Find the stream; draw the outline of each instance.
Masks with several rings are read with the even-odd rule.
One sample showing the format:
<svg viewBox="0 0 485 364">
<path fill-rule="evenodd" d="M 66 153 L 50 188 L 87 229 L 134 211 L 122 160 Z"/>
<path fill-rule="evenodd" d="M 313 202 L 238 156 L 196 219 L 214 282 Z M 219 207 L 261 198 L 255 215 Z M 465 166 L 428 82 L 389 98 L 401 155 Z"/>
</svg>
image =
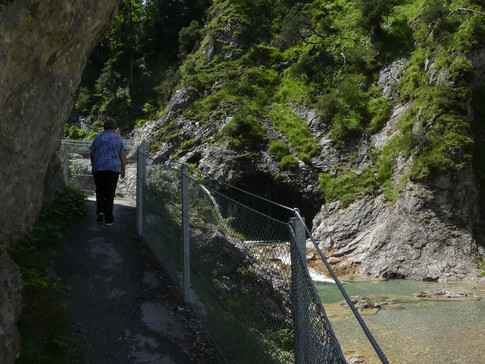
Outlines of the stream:
<svg viewBox="0 0 485 364">
<path fill-rule="evenodd" d="M 473 282 L 442 283 L 405 280 L 374 281 L 362 280 L 343 284 L 349 296 L 371 296 L 379 302 L 396 302 L 379 310 L 365 310 L 360 313 L 390 363 L 403 364 L 437 364 L 485 363 L 485 284 Z M 372 364 L 381 362 L 351 311 L 340 304 L 344 299 L 336 285 L 331 283 L 314 282 L 337 338 L 347 359 L 358 353 L 361 363 Z M 447 299 L 417 298 L 412 295 L 418 292 L 435 290 L 438 289 L 456 292 L 471 292 L 479 296 L 479 300 L 471 298 Z"/>
</svg>

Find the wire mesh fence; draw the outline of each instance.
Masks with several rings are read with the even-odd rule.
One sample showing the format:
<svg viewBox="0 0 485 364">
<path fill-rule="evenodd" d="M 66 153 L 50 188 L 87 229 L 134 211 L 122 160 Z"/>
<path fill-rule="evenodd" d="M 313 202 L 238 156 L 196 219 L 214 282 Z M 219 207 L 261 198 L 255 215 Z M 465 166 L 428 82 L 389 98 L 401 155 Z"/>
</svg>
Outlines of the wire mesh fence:
<svg viewBox="0 0 485 364">
<path fill-rule="evenodd" d="M 137 197 L 138 219 L 138 231 L 166 271 L 171 277 L 174 283 L 182 282 L 182 259 L 180 238 L 181 234 L 181 184 L 180 171 L 167 164 L 150 163 L 143 165 L 143 173 L 143 177 L 137 191 L 142 197 Z M 138 159 L 145 160 L 144 156 L 139 154 Z M 178 289 L 183 287 L 178 283 Z"/>
<path fill-rule="evenodd" d="M 95 186 L 93 176 L 91 172 L 90 153 L 90 146 L 94 140 L 76 140 L 64 139 L 59 150 L 59 157 L 63 168 L 64 180 L 69 182 L 75 187 L 91 195 L 95 194 Z M 128 140 L 123 140 L 127 149 L 127 157 L 126 176 L 124 180 L 119 181 L 117 191 L 118 196 L 127 197 L 134 197 L 136 189 L 136 144 Z"/>
<path fill-rule="evenodd" d="M 117 194 L 127 198 L 136 196 L 138 233 L 182 293 L 185 301 L 191 306 L 215 344 L 225 363 L 317 363 L 338 364 L 346 362 L 312 281 L 306 263 L 306 240 L 311 241 L 383 363 L 387 364 L 387 360 L 314 240 L 298 210 L 286 207 L 213 179 L 197 170 L 170 160 L 161 161 L 150 158 L 146 152 L 144 143 L 137 148 L 129 141 L 124 141 L 127 148 L 127 163 L 126 178 L 118 184 Z M 95 190 L 89 158 L 89 147 L 93 141 L 80 141 L 64 140 L 60 152 L 66 181 L 89 193 Z"/>
<path fill-rule="evenodd" d="M 228 362 L 266 363 L 283 362 L 290 359 L 292 327 L 291 323 L 290 278 L 289 265 L 284 263 L 289 261 L 288 225 L 251 209 L 246 209 L 237 202 L 213 190 L 194 179 L 189 177 L 189 200 L 191 284 L 190 301 L 209 328 L 212 335 L 221 348 Z"/>
<path fill-rule="evenodd" d="M 300 363 L 328 363 L 334 364 L 346 362 L 341 351 L 340 346 L 331 328 L 330 323 L 322 306 L 322 304 L 313 284 L 306 265 L 306 255 L 305 253 L 306 245 L 302 239 L 306 234 L 302 220 L 298 217 L 293 220 L 291 238 L 291 262 L 292 282 L 293 322 L 295 326 L 295 337 L 294 344 L 295 362 Z"/>
<path fill-rule="evenodd" d="M 298 250 L 293 226 L 299 222 L 282 221 L 236 200 L 221 191 L 220 182 L 213 180 L 197 171 L 170 161 L 161 162 L 150 159 L 143 150 L 138 150 L 139 181 L 137 198 L 138 214 L 138 231 L 183 294 L 186 302 L 190 304 L 212 338 L 226 363 L 346 363 L 342 353 L 306 268 L 306 261 Z M 299 228 L 303 233 L 301 244 L 305 245 L 305 229 Z M 291 209 L 286 208 L 291 216 Z"/>
</svg>

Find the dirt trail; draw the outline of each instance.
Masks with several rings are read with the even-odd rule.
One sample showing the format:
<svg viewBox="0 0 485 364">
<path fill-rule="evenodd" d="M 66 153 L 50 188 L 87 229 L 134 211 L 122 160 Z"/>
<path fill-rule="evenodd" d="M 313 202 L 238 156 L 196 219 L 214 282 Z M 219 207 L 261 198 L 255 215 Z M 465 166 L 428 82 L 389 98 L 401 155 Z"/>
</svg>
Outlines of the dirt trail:
<svg viewBox="0 0 485 364">
<path fill-rule="evenodd" d="M 188 309 L 183 304 L 178 294 L 166 275 L 154 262 L 150 254 L 135 232 L 135 207 L 133 201 L 116 199 L 114 208 L 115 224 L 109 227 L 95 222 L 95 202 L 91 200 L 86 201 L 87 213 L 70 235 L 65 247 L 59 251 L 55 261 L 55 268 L 63 283 L 71 286 L 71 290 L 67 293 L 66 304 L 73 317 L 72 330 L 74 336 L 80 340 L 82 346 L 76 347 L 69 362 L 75 364 L 94 364 L 203 363 L 218 363 L 213 347 Z"/>
</svg>

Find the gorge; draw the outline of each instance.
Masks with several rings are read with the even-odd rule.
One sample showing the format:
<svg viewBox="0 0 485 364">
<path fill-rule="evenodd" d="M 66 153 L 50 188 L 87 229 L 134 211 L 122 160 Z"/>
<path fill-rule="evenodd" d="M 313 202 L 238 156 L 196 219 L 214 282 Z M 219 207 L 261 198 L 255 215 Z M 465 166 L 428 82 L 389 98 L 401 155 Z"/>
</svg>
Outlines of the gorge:
<svg viewBox="0 0 485 364">
<path fill-rule="evenodd" d="M 481 125 L 484 115 L 476 105 L 482 103 L 485 74 L 483 32 L 472 32 L 476 40 L 469 44 L 446 43 L 438 29 L 424 33 L 426 11 L 434 11 L 417 1 L 397 6 L 385 25 L 390 34 L 403 24 L 399 14 L 414 11 L 414 26 L 401 34 L 402 50 L 385 49 L 386 36 L 364 33 L 364 40 L 354 39 L 344 47 L 342 38 L 332 39 L 334 47 L 340 47 L 342 54 L 328 54 L 328 44 L 317 35 L 298 41 L 285 53 L 277 47 L 283 32 L 276 35 L 274 42 L 260 43 L 250 38 L 251 20 L 244 18 L 244 8 L 227 2 L 216 2 L 212 7 L 198 47 L 187 58 L 181 68 L 181 79 L 163 113 L 131 132 L 133 140 L 147 139 L 154 158 L 174 158 L 194 165 L 206 173 L 247 190 L 292 207 L 297 207 L 312 225 L 312 232 L 320 248 L 325 251 L 335 268 L 345 274 L 355 273 L 383 278 L 407 278 L 432 281 L 481 278 L 485 251 L 481 234 L 483 207 L 480 168 Z M 299 23 L 294 31 L 312 26 L 331 36 L 335 32 L 353 34 L 350 25 L 341 23 L 343 18 L 349 20 L 359 9 L 347 2 L 338 2 L 339 6 L 320 5 L 325 14 L 314 15 L 312 5 L 294 10 L 312 17 L 311 23 Z M 442 15 L 450 24 L 450 37 L 457 36 L 471 19 L 443 10 Z M 394 52 L 391 63 L 380 58 L 379 51 Z M 319 75 L 297 67 L 323 67 Z M 335 87 L 337 95 L 317 82 L 327 82 Z M 474 18 L 484 30 L 484 18 L 480 12 Z M 361 66 L 362 57 L 369 57 L 375 64 Z M 310 91 L 312 87 L 321 93 L 316 95 Z"/>
<path fill-rule="evenodd" d="M 159 82 L 159 111 L 146 112 L 127 136 L 136 142 L 147 139 L 150 155 L 157 159 L 171 158 L 186 162 L 218 179 L 289 206 L 298 208 L 311 224 L 313 236 L 339 274 L 359 274 L 383 278 L 411 278 L 421 280 L 483 280 L 485 257 L 483 184 L 485 180 L 483 151 L 485 76 L 485 12 L 482 2 L 469 0 L 447 2 L 394 1 L 374 19 L 366 4 L 379 4 L 375 1 L 256 1 L 232 1 L 214 0 L 203 23 L 182 28 L 195 40 L 180 44 L 180 63 Z M 45 197 L 61 186 L 54 156 L 63 135 L 64 123 L 87 91 L 77 88 L 89 56 L 113 19 L 119 1 L 0 0 L 0 149 L 2 157 L 0 198 L 3 207 L 0 215 L 0 363 L 13 364 L 20 348 L 15 323 L 21 309 L 21 276 L 7 254 L 8 245 L 16 244 L 33 223 Z M 95 99 L 103 99 L 102 78 L 125 83 L 109 91 L 137 110 L 154 108 L 155 101 L 132 105 L 129 76 L 110 79 L 103 73 L 90 91 Z M 108 117 L 123 119 L 127 112 L 94 105 L 90 123 Z M 454 11 L 465 7 L 474 11 Z M 173 83 L 166 85 L 170 73 Z"/>
</svg>

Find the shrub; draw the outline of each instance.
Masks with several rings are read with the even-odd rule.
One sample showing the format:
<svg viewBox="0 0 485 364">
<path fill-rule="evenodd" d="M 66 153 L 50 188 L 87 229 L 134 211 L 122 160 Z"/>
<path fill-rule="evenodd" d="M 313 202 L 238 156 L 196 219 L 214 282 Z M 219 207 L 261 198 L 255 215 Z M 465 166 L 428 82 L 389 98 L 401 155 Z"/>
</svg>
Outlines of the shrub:
<svg viewBox="0 0 485 364">
<path fill-rule="evenodd" d="M 362 16 L 359 21 L 359 25 L 364 29 L 372 32 L 376 32 L 381 29 L 381 24 L 384 18 L 388 16 L 391 12 L 394 6 L 398 4 L 400 0 L 358 0 L 357 5 L 360 9 L 362 13 Z"/>
<path fill-rule="evenodd" d="M 62 285 L 59 278 L 52 269 L 51 264 L 56 249 L 62 242 L 72 222 L 84 213 L 84 206 L 83 202 L 85 195 L 80 191 L 68 186 L 64 191 L 54 202 L 44 205 L 31 232 L 25 235 L 22 241 L 9 249 L 9 254 L 20 268 L 24 284 L 23 293 L 23 310 L 18 322 L 21 338 L 21 354 L 16 363 L 20 364 L 43 363 L 64 363 L 68 348 L 76 343 L 71 336 L 67 323 L 67 313 L 63 301 L 63 295 L 69 287 Z"/>
<path fill-rule="evenodd" d="M 162 77 L 163 81 L 158 85 L 154 87 L 154 89 L 159 106 L 163 108 L 167 105 L 173 93 L 175 86 L 180 82 L 182 77 L 180 71 L 173 68 L 169 68 L 163 73 Z M 154 109 L 147 112 L 154 113 Z"/>
<path fill-rule="evenodd" d="M 276 141 L 271 141 L 270 144 L 269 148 L 271 153 L 272 154 L 279 160 L 280 160 L 285 156 L 289 154 L 290 154 L 288 146 L 282 142 Z"/>
<path fill-rule="evenodd" d="M 381 98 L 371 99 L 368 104 L 368 112 L 373 116 L 369 124 L 369 131 L 376 131 L 382 128 L 389 118 L 391 113 L 391 105 L 386 97 L 379 97 Z"/>
<path fill-rule="evenodd" d="M 473 74 L 473 66 L 471 60 L 464 56 L 460 56 L 452 59 L 452 61 L 448 68 L 449 77 L 458 81 L 462 80 L 463 81 L 471 81 Z"/>
<path fill-rule="evenodd" d="M 65 136 L 75 140 L 80 139 L 93 139 L 99 131 L 93 131 L 82 129 L 79 128 L 73 125 L 70 127 L 65 127 Z"/>
<path fill-rule="evenodd" d="M 419 20 L 424 23 L 423 25 L 429 29 L 442 29 L 444 26 L 446 20 L 445 19 L 449 12 L 445 2 L 441 0 L 431 0 L 423 2 L 423 6 L 419 16 Z"/>
<path fill-rule="evenodd" d="M 291 154 L 287 154 L 289 155 L 286 155 L 281 159 L 280 164 L 281 169 L 286 170 L 294 169 L 298 166 L 298 162 L 296 158 Z"/>
<path fill-rule="evenodd" d="M 79 88 L 76 93 L 75 98 L 75 105 L 76 109 L 83 111 L 87 111 L 87 110 L 90 105 L 90 92 L 88 88 L 84 87 L 79 87 Z"/>
<path fill-rule="evenodd" d="M 286 49 L 296 45 L 304 39 L 312 34 L 311 30 L 313 27 L 310 14 L 303 10 L 303 3 L 296 3 L 290 10 L 282 21 L 281 31 L 277 39 L 277 45 L 283 49 Z"/>
<path fill-rule="evenodd" d="M 242 57 L 240 62 L 244 65 L 263 65 L 267 67 L 275 68 L 279 67 L 284 60 L 284 56 L 276 47 L 268 46 L 264 44 L 259 44 L 254 46 L 246 53 Z"/>
<path fill-rule="evenodd" d="M 139 128 L 143 126 L 146 122 L 148 120 L 144 119 L 140 119 L 138 120 L 137 120 L 135 124 L 135 128 Z"/>
<path fill-rule="evenodd" d="M 323 190 L 326 203 L 339 200 L 342 208 L 351 203 L 355 199 L 374 194 L 379 186 L 373 171 L 369 167 L 358 173 L 350 171 L 344 172 L 337 176 L 335 176 L 330 173 L 324 173 L 320 174 L 320 186 Z"/>
<path fill-rule="evenodd" d="M 198 21 L 192 20 L 189 26 L 182 28 L 179 32 L 179 48 L 180 52 L 179 57 L 185 57 L 191 52 L 192 52 L 201 39 L 201 27 Z"/>
<path fill-rule="evenodd" d="M 258 146 L 265 141 L 265 129 L 253 116 L 244 116 L 239 112 L 222 130 L 223 135 L 229 138 L 230 145 L 237 149 L 241 149 L 246 147 L 253 148 Z"/>
<path fill-rule="evenodd" d="M 380 61 L 383 62 L 390 63 L 398 57 L 407 56 L 413 51 L 414 46 L 413 31 L 406 16 L 399 14 L 385 29 L 386 33 L 382 36 L 382 44 L 376 44 L 379 48 Z"/>
</svg>

